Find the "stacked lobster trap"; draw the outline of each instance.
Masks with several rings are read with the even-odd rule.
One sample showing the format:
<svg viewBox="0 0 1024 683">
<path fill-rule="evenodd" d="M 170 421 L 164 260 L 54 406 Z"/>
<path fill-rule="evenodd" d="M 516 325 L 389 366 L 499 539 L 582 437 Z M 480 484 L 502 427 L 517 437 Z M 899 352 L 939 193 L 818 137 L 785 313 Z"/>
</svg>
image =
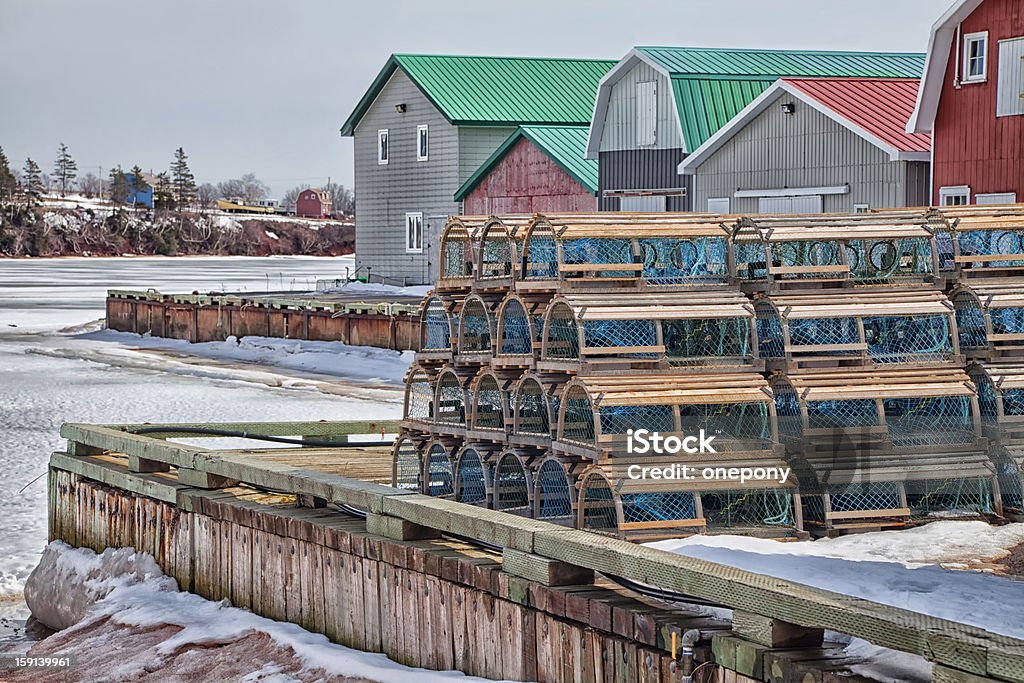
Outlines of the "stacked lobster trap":
<svg viewBox="0 0 1024 683">
<path fill-rule="evenodd" d="M 1012 388 L 1007 370 L 978 390 L 994 363 L 1007 363 L 1024 335 L 1024 290 L 1015 288 L 1013 267 L 1024 266 L 1024 246 L 1004 234 L 1024 235 L 1023 208 L 994 215 L 957 209 L 955 213 L 910 210 L 843 216 L 742 218 L 692 214 L 563 214 L 451 218 L 440 241 L 440 278 L 422 305 L 420 350 L 407 377 L 403 432 L 395 446 L 394 485 L 464 502 L 639 540 L 715 531 L 783 537 L 905 525 L 913 518 L 941 513 L 992 514 L 1021 507 L 1020 465 L 1024 458 L 1024 403 L 1001 402 L 1000 387 Z M 652 479 L 629 474 L 676 463 L 793 473 L 782 480 Z M 680 438 L 702 432 L 715 436 L 715 454 L 643 454 L 628 446 L 636 429 Z"/>
</svg>

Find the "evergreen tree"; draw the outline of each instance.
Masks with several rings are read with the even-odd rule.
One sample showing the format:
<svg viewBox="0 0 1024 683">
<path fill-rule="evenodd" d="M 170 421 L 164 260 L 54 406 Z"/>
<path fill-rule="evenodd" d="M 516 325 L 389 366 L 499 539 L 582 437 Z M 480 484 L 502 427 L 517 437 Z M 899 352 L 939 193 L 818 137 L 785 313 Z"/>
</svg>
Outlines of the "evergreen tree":
<svg viewBox="0 0 1024 683">
<path fill-rule="evenodd" d="M 44 187 L 41 170 L 37 163 L 28 157 L 23 170 L 23 188 L 30 207 L 38 204 L 44 191 Z"/>
<path fill-rule="evenodd" d="M 129 184 L 125 174 L 119 165 L 110 171 L 109 182 L 110 199 L 115 203 L 123 204 L 127 202 L 129 191 Z"/>
<path fill-rule="evenodd" d="M 16 180 L 10 168 L 8 160 L 2 148 L 0 148 L 0 205 L 10 201 L 13 197 L 16 187 Z"/>
<path fill-rule="evenodd" d="M 154 191 L 153 198 L 154 208 L 159 208 L 164 209 L 173 207 L 174 203 L 174 187 L 167 172 L 162 172 L 156 176 L 156 181 L 154 185 Z"/>
<path fill-rule="evenodd" d="M 136 164 L 129 173 L 132 177 L 129 181 L 129 188 L 131 195 L 133 205 L 137 205 L 139 200 L 139 196 L 146 193 L 150 188 L 150 186 L 143 177 L 143 170 Z"/>
<path fill-rule="evenodd" d="M 62 142 L 59 147 L 58 156 L 55 162 L 54 171 L 55 180 L 59 184 L 61 192 L 61 196 L 65 196 L 69 187 L 71 187 L 77 175 L 77 165 L 71 156 L 66 145 Z"/>
<path fill-rule="evenodd" d="M 171 166 L 171 173 L 173 181 L 174 197 L 179 206 L 188 206 L 196 197 L 197 189 L 194 177 L 187 163 L 187 156 L 181 146 L 175 152 L 175 156 Z"/>
</svg>

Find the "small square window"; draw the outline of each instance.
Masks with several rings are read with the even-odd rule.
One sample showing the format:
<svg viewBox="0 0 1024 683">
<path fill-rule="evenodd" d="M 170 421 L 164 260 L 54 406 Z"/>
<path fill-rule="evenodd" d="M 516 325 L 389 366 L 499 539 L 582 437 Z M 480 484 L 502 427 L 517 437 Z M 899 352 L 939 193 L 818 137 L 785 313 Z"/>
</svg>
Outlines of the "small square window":
<svg viewBox="0 0 1024 683">
<path fill-rule="evenodd" d="M 855 214 L 862 214 L 867 213 L 871 210 L 869 204 L 863 203 L 858 204 L 854 204 L 853 208 Z"/>
<path fill-rule="evenodd" d="M 410 212 L 405 214 L 406 253 L 422 253 L 423 249 L 423 236 L 422 232 L 423 222 L 423 212 Z"/>
<path fill-rule="evenodd" d="M 969 186 L 949 186 L 940 188 L 939 193 L 939 202 L 941 206 L 961 206 L 969 204 L 971 192 Z"/>
<path fill-rule="evenodd" d="M 987 56 L 988 36 L 987 32 L 966 34 L 964 37 L 963 50 L 963 59 L 961 83 L 973 83 L 984 82 L 987 77 Z"/>
<path fill-rule="evenodd" d="M 429 134 L 427 125 L 419 125 L 417 128 L 417 157 L 418 161 L 428 161 L 429 143 Z"/>
<path fill-rule="evenodd" d="M 389 129 L 380 129 L 378 132 L 378 164 L 385 165 L 389 163 Z"/>
</svg>

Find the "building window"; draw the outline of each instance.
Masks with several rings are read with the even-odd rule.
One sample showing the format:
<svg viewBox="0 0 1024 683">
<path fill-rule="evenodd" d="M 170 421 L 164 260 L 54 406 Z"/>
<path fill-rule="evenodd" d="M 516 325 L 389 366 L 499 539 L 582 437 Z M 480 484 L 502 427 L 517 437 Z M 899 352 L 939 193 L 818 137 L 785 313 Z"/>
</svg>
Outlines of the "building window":
<svg viewBox="0 0 1024 683">
<path fill-rule="evenodd" d="M 418 161 L 428 161 L 429 141 L 428 125 L 417 125 L 417 157 Z"/>
<path fill-rule="evenodd" d="M 656 88 L 657 84 L 654 80 L 647 82 L 640 82 L 636 84 L 636 106 L 637 146 L 654 145 L 656 141 L 656 129 L 657 107 Z"/>
<path fill-rule="evenodd" d="M 385 165 L 389 163 L 389 129 L 380 129 L 378 132 L 378 164 Z"/>
<path fill-rule="evenodd" d="M 960 206 L 969 204 L 971 192 L 969 186 L 948 186 L 946 187 L 941 187 L 939 191 L 939 202 L 941 206 Z"/>
<path fill-rule="evenodd" d="M 869 204 L 863 203 L 858 204 L 854 204 L 853 209 L 855 214 L 864 214 L 869 212 L 870 208 Z"/>
<path fill-rule="evenodd" d="M 1016 193 L 1011 192 L 1005 193 L 988 193 L 984 194 L 980 193 L 975 195 L 975 203 L 978 205 L 990 205 L 1015 204 L 1017 200 Z"/>
<path fill-rule="evenodd" d="M 724 215 L 728 215 L 730 211 L 730 198 L 726 197 L 724 198 L 709 198 L 707 204 L 707 211 L 712 214 Z"/>
<path fill-rule="evenodd" d="M 422 232 L 423 220 L 423 212 L 410 212 L 405 214 L 406 240 L 406 253 L 423 253 L 423 236 Z"/>
<path fill-rule="evenodd" d="M 986 81 L 987 72 L 987 54 L 988 36 L 987 32 L 966 34 L 964 37 L 963 56 L 962 83 L 974 83 Z"/>
<path fill-rule="evenodd" d="M 1001 117 L 1005 116 L 1024 115 L 1024 37 L 999 41 L 997 112 L 997 116 Z"/>
</svg>

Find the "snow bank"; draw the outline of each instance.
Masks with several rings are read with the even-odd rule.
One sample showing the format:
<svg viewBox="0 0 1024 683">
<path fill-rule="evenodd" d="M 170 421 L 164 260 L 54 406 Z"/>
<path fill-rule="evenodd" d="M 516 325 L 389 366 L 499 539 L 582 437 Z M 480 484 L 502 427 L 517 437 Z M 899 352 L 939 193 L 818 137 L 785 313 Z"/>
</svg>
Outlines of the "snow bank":
<svg viewBox="0 0 1024 683">
<path fill-rule="evenodd" d="M 378 283 L 367 283 L 356 281 L 352 281 L 341 286 L 322 290 L 326 293 L 354 293 L 378 296 L 400 296 L 423 297 L 433 289 L 432 285 L 400 287 Z"/>
<path fill-rule="evenodd" d="M 208 672 L 226 664 L 243 670 L 231 672 L 233 680 L 323 680 L 327 677 L 361 678 L 386 683 L 406 683 L 412 677 L 418 682 L 482 681 L 456 672 L 438 672 L 402 666 L 379 654 L 362 652 L 331 643 L 324 635 L 311 633 L 294 624 L 273 621 L 230 606 L 227 601 L 211 602 L 193 594 L 177 591 L 173 581 L 160 573 L 151 557 L 130 550 L 108 550 L 98 556 L 89 549 L 74 549 L 60 542 L 50 543 L 37 572 L 40 579 L 34 601 L 40 604 L 61 604 L 68 599 L 59 594 L 86 590 L 86 598 L 71 598 L 83 602 L 97 598 L 81 621 L 35 646 L 31 654 L 47 651 L 47 641 L 54 639 L 65 653 L 75 655 L 79 674 L 89 675 L 81 669 L 87 658 L 96 666 L 103 666 L 104 680 L 136 680 L 151 673 L 160 674 L 180 668 L 186 660 L 194 670 L 197 658 L 206 658 L 203 669 Z M 105 627 L 103 641 L 97 642 L 96 631 L 111 623 L 125 628 L 118 634 Z M 283 672 L 292 667 L 292 658 L 301 664 L 299 675 Z M 232 648 L 245 640 L 249 649 Z M 48 578 L 61 583 L 43 583 Z M 75 652 L 76 639 L 81 652 Z M 140 579 L 140 568 L 146 572 Z"/>
<path fill-rule="evenodd" d="M 993 575 L 942 568 L 938 562 L 962 567 L 970 560 L 997 559 L 1024 540 L 1024 523 L 994 528 L 982 522 L 939 521 L 909 530 L 872 533 L 812 542 L 790 543 L 736 536 L 701 536 L 650 543 L 651 547 L 743 569 L 968 624 L 1013 637 L 1024 638 L 1024 583 Z"/>
</svg>

